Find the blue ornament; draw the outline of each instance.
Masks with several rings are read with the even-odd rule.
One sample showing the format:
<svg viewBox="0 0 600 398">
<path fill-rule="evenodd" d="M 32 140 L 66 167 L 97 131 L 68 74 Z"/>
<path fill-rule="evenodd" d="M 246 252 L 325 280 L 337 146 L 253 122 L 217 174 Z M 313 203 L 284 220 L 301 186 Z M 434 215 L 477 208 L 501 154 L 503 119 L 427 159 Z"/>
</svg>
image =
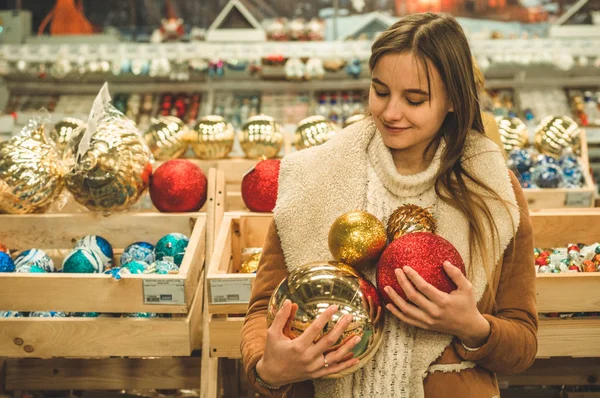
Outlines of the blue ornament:
<svg viewBox="0 0 600 398">
<path fill-rule="evenodd" d="M 116 267 L 104 271 L 103 274 L 110 275 L 117 280 L 121 279 L 123 275 L 127 275 L 130 274 L 129 269 L 125 268 Z"/>
<path fill-rule="evenodd" d="M 532 172 L 532 180 L 538 187 L 543 188 L 557 188 L 562 185 L 563 181 L 563 174 L 560 168 L 556 164 L 546 163 L 542 163 L 536 166 Z"/>
<path fill-rule="evenodd" d="M 158 260 L 151 265 L 151 268 L 153 268 L 157 274 L 177 274 L 179 271 L 179 267 L 174 263 L 172 261 Z"/>
<path fill-rule="evenodd" d="M 31 312 L 28 317 L 41 317 L 45 318 L 62 317 L 66 317 L 66 313 L 65 312 L 45 311 L 34 311 L 36 312 Z"/>
<path fill-rule="evenodd" d="M 532 166 L 533 162 L 529 151 L 525 149 L 514 149 L 509 153 L 509 157 L 507 162 L 507 166 L 516 174 L 521 174 L 529 171 Z"/>
<path fill-rule="evenodd" d="M 33 249 L 27 250 L 15 258 L 15 266 L 17 269 L 25 265 L 36 266 L 42 268 L 48 272 L 54 272 L 55 267 L 53 261 L 44 251 L 35 248 Z"/>
<path fill-rule="evenodd" d="M 583 186 L 584 179 L 583 174 L 581 167 L 578 166 L 574 167 L 567 167 L 562 169 L 566 186 L 568 188 L 578 188 Z"/>
<path fill-rule="evenodd" d="M 131 274 L 148 274 L 153 272 L 150 270 L 151 266 L 147 263 L 139 261 L 131 261 L 124 265 L 124 268 L 128 269 Z"/>
<path fill-rule="evenodd" d="M 113 261 L 113 249 L 111 245 L 107 240 L 100 236 L 92 235 L 88 235 L 78 241 L 75 245 L 75 249 L 83 248 L 87 248 L 97 252 L 102 260 L 105 268 L 111 268 Z"/>
<path fill-rule="evenodd" d="M 347 74 L 357 80 L 360 76 L 362 69 L 361 63 L 359 59 L 353 59 L 346 67 L 346 72 Z"/>
<path fill-rule="evenodd" d="M 20 317 L 23 317 L 23 314 L 19 312 L 13 311 L 0 311 L 0 318 Z"/>
<path fill-rule="evenodd" d="M 86 248 L 80 248 L 73 251 L 63 260 L 63 273 L 99 273 L 103 272 L 103 264 L 102 260 L 97 252 Z"/>
<path fill-rule="evenodd" d="M 12 259 L 7 253 L 1 252 L 0 253 L 0 272 L 14 272 L 15 270 L 15 265 Z"/>
<path fill-rule="evenodd" d="M 46 273 L 47 271 L 39 266 L 26 264 L 16 269 L 17 274 L 18 273 Z"/>
<path fill-rule="evenodd" d="M 138 261 L 147 263 L 152 264 L 155 260 L 154 250 L 154 246 L 147 242 L 135 242 L 125 248 L 120 259 L 121 267 L 131 261 Z"/>
<path fill-rule="evenodd" d="M 184 235 L 180 233 L 171 233 L 161 238 L 157 243 L 154 250 L 156 261 L 165 260 L 174 262 L 177 266 L 181 266 L 185 251 L 189 243 L 189 239 Z"/>
</svg>

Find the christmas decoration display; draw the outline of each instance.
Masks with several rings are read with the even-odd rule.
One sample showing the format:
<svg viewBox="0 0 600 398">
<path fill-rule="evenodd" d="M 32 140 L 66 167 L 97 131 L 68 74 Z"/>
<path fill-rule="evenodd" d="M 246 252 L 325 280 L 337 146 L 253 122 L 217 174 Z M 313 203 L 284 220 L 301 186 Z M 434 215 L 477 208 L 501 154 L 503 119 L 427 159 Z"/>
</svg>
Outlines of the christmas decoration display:
<svg viewBox="0 0 600 398">
<path fill-rule="evenodd" d="M 69 255 L 67 255 L 63 261 L 62 269 L 64 273 L 101 273 L 104 271 L 103 260 L 97 252 L 88 248 L 82 247 L 72 251 Z"/>
<path fill-rule="evenodd" d="M 284 139 L 283 133 L 280 126 L 276 123 L 272 117 L 262 114 L 249 118 L 243 125 L 239 136 L 240 144 L 247 157 L 253 159 L 257 159 L 262 157 L 271 158 L 276 157 L 282 147 Z"/>
<path fill-rule="evenodd" d="M 519 119 L 515 117 L 511 117 L 497 116 L 495 119 L 498 126 L 502 143 L 505 151 L 509 153 L 513 150 L 527 147 L 529 140 L 529 133 L 526 125 Z"/>
<path fill-rule="evenodd" d="M 443 269 L 443 264 L 446 260 L 461 270 L 465 275 L 465 266 L 460 255 L 454 246 L 443 238 L 431 232 L 413 232 L 402 235 L 389 244 L 382 254 L 377 266 L 377 286 L 385 302 L 392 303 L 391 299 L 383 289 L 390 285 L 403 299 L 409 300 L 398 282 L 395 272 L 396 268 L 410 267 L 418 273 L 424 280 L 443 292 L 449 293 L 457 288 L 456 286 Z M 410 220 L 409 211 L 401 208 L 394 212 L 406 220 Z M 421 215 L 414 217 L 415 222 L 426 219 L 428 224 L 433 217 L 425 218 Z M 408 226 L 403 230 L 421 230 L 418 226 L 414 227 Z M 388 225 L 396 223 L 392 218 Z M 422 213 L 424 209 L 420 209 L 418 213 Z"/>
<path fill-rule="evenodd" d="M 363 211 L 354 211 L 342 215 L 335 220 L 330 229 L 328 240 L 329 249 L 332 255 L 335 260 L 358 269 L 365 268 L 376 263 L 385 247 L 386 243 L 386 229 L 382 222 L 370 213 Z"/>
<path fill-rule="evenodd" d="M 311 116 L 300 121 L 297 127 L 294 139 L 294 145 L 298 151 L 299 150 L 322 144 L 328 141 L 335 133 L 335 126 L 327 119 L 323 116 L 316 115 L 318 116 Z"/>
<path fill-rule="evenodd" d="M 276 159 L 267 159 L 260 161 L 245 174 L 242 180 L 241 186 L 242 198 L 248 209 L 254 212 L 271 212 L 274 208 L 276 203 L 278 190 L 278 181 L 280 165 L 280 160 Z"/>
<path fill-rule="evenodd" d="M 168 160 L 180 157 L 186 152 L 188 144 L 184 139 L 188 131 L 186 126 L 181 119 L 174 116 L 162 116 L 157 119 L 151 119 L 151 123 L 144 135 L 145 141 L 153 155 L 158 160 Z"/>
<path fill-rule="evenodd" d="M 577 244 L 571 243 L 564 247 L 549 249 L 534 248 L 534 261 L 537 273 L 547 274 L 562 273 L 593 272 L 600 272 L 600 243 L 595 243 L 591 245 Z"/>
<path fill-rule="evenodd" d="M 88 235 L 76 242 L 74 249 L 82 248 L 86 248 L 96 252 L 102 260 L 104 268 L 111 268 L 113 263 L 113 255 L 114 257 L 113 249 L 111 245 L 107 240 L 100 236 L 94 235 Z"/>
<path fill-rule="evenodd" d="M 564 149 L 571 148 L 577 154 L 579 154 L 581 144 L 580 139 L 580 130 L 578 124 L 573 120 L 566 116 L 556 117 L 558 116 L 548 116 L 541 121 L 535 131 L 535 144 L 538 151 L 545 155 L 557 158 L 562 154 Z"/>
<path fill-rule="evenodd" d="M 192 130 L 190 130 L 186 136 L 186 139 L 190 144 L 195 155 L 201 159 L 219 159 L 226 158 L 232 150 L 235 137 L 235 131 L 232 125 L 226 122 L 223 117 L 215 115 L 209 115 L 201 118 Z"/>
<path fill-rule="evenodd" d="M 181 266 L 185 251 L 189 243 L 189 238 L 180 233 L 172 233 L 163 237 L 156 243 L 154 251 L 156 261 L 170 261 L 174 263 L 178 266 Z"/>
<path fill-rule="evenodd" d="M 262 254 L 262 249 L 261 248 L 250 250 L 246 249 L 246 254 L 250 256 L 241 264 L 240 269 L 240 273 L 256 273 L 259 265 Z"/>
<path fill-rule="evenodd" d="M 17 270 L 21 269 L 23 267 L 37 267 L 42 269 L 47 272 L 54 272 L 55 270 L 54 262 L 44 251 L 33 248 L 25 251 L 15 257 L 15 266 Z"/>
<path fill-rule="evenodd" d="M 55 145 L 57 150 L 61 156 L 66 148 L 69 141 L 70 141 L 77 129 L 81 128 L 85 124 L 82 120 L 75 118 L 68 117 L 61 120 L 55 124 L 49 134 L 49 138 Z"/>
<path fill-rule="evenodd" d="M 202 171 L 199 166 L 188 160 L 182 159 L 174 159 L 166 162 L 156 169 L 151 178 L 150 187 L 150 195 L 152 202 L 157 209 L 162 212 L 197 212 L 205 203 L 207 198 L 208 180 Z"/>
<path fill-rule="evenodd" d="M 571 148 L 567 148 L 563 149 L 562 154 L 558 160 L 557 158 L 539 154 L 534 150 L 529 148 L 527 149 L 515 149 L 509 153 L 507 165 L 515 174 L 519 180 L 522 188 L 579 188 L 585 186 L 584 170 L 577 156 L 575 156 Z"/>
<path fill-rule="evenodd" d="M 154 252 L 154 246 L 147 242 L 135 242 L 125 248 L 121 256 L 120 261 L 121 267 L 133 261 L 142 262 L 149 264 L 151 264 L 155 261 Z"/>
<path fill-rule="evenodd" d="M 287 337 L 293 339 L 299 336 L 310 326 L 313 321 L 331 305 L 338 305 L 339 309 L 315 341 L 317 341 L 327 334 L 344 315 L 352 314 L 353 320 L 330 350 L 334 350 L 358 335 L 362 339 L 352 350 L 353 357 L 361 359 L 358 364 L 339 373 L 328 376 L 326 378 L 338 378 L 352 373 L 364 366 L 379 348 L 382 338 L 385 312 L 375 288 L 366 278 L 355 269 L 347 265 L 334 262 L 317 262 L 307 264 L 294 269 L 275 289 L 269 301 L 267 317 L 269 327 L 286 299 L 290 299 L 298 308 L 293 318 L 284 331 Z"/>
</svg>

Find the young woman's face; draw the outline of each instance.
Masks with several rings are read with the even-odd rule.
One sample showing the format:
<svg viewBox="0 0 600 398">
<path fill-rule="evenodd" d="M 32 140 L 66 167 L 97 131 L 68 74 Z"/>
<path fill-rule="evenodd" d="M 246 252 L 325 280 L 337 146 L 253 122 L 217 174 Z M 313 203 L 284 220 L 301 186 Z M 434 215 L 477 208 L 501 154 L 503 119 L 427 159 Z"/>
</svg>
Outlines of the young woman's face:
<svg viewBox="0 0 600 398">
<path fill-rule="evenodd" d="M 425 65 L 411 53 L 401 53 L 399 54 L 386 54 L 379 59 L 372 73 L 372 82 L 369 95 L 369 105 L 372 115 L 385 144 L 392 149 L 403 150 L 416 150 L 423 151 L 436 135 L 442 124 L 448 112 L 452 110 L 445 86 L 442 81 L 439 73 L 429 62 L 430 87 L 428 87 Z"/>
</svg>

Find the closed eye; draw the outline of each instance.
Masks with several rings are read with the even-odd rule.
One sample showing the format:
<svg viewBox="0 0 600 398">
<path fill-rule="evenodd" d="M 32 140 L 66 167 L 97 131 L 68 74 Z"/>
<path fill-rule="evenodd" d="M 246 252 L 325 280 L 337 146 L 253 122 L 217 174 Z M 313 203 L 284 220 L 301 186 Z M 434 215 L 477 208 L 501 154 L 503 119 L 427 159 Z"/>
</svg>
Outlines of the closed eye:
<svg viewBox="0 0 600 398">
<path fill-rule="evenodd" d="M 407 100 L 408 104 L 411 106 L 412 106 L 416 107 L 421 105 L 426 101 L 412 101 L 408 99 Z"/>
</svg>

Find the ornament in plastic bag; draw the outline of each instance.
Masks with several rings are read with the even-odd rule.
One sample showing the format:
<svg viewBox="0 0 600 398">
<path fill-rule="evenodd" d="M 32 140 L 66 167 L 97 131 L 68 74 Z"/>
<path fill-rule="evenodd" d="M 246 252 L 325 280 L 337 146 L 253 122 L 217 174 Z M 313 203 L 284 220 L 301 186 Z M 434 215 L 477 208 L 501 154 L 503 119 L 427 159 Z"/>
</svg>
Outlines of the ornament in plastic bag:
<svg viewBox="0 0 600 398">
<path fill-rule="evenodd" d="M 288 80 L 301 80 L 304 78 L 306 71 L 306 67 L 304 63 L 298 58 L 291 57 L 285 64 L 284 69 L 285 75 Z"/>
<path fill-rule="evenodd" d="M 314 79 L 323 79 L 325 75 L 325 71 L 322 60 L 318 58 L 310 58 L 307 62 L 305 66 L 306 71 L 305 76 L 307 80 Z"/>
<path fill-rule="evenodd" d="M 535 166 L 532 171 L 532 181 L 537 187 L 542 188 L 557 188 L 562 186 L 564 182 L 564 176 L 562 171 L 558 165 L 552 163 L 546 162 L 541 162 Z"/>
<path fill-rule="evenodd" d="M 85 129 L 81 129 L 68 144 L 64 157 L 66 169 L 65 184 L 77 202 L 94 211 L 121 211 L 130 209 L 141 197 L 148 186 L 152 168 L 150 162 L 150 152 L 134 123 L 109 103 L 110 97 L 106 84 L 96 98 Z"/>
<path fill-rule="evenodd" d="M 75 118 L 68 117 L 61 120 L 56 123 L 53 127 L 49 134 L 49 138 L 55 145 L 57 150 L 62 157 L 63 153 L 74 134 L 84 123 L 82 120 Z"/>
</svg>

